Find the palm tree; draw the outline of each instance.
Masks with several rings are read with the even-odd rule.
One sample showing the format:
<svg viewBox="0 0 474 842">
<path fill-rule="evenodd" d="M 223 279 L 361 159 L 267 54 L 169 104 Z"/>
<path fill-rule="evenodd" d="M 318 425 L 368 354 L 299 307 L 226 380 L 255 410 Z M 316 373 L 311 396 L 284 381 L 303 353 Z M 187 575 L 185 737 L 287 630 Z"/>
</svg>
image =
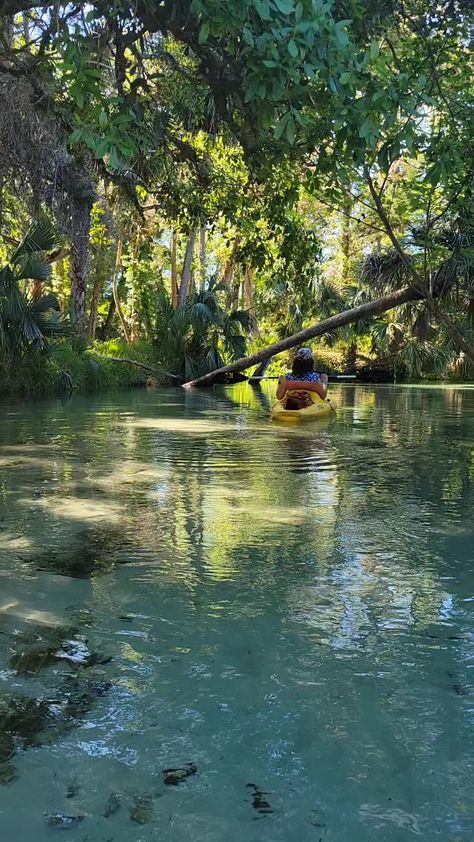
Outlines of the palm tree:
<svg viewBox="0 0 474 842">
<path fill-rule="evenodd" d="M 430 289 L 434 298 L 441 299 L 435 310 L 425 298 L 405 304 L 386 318 L 372 324 L 370 330 L 374 351 L 412 376 L 420 376 L 424 371 L 441 376 L 460 364 L 462 355 L 453 347 L 452 337 L 439 316 L 440 311 L 461 326 L 465 335 L 470 336 L 474 325 L 474 221 L 468 213 L 462 213 L 448 224 L 429 231 L 422 228 L 413 228 L 406 239 L 406 251 L 409 256 L 405 262 L 395 249 L 369 254 L 364 260 L 361 270 L 361 278 L 367 291 L 385 294 L 410 282 L 410 264 L 414 267 Z"/>
<path fill-rule="evenodd" d="M 68 331 L 68 325 L 62 316 L 57 298 L 53 293 L 44 291 L 44 286 L 51 276 L 52 262 L 59 255 L 60 243 L 50 222 L 44 218 L 33 224 L 24 238 L 11 256 L 8 263 L 0 269 L 0 352 L 6 360 L 13 363 L 20 360 L 24 355 L 44 350 L 49 338 L 64 336 Z"/>
<path fill-rule="evenodd" d="M 246 333 L 250 330 L 251 320 L 249 312 L 245 310 L 226 311 L 220 301 L 220 293 L 226 294 L 224 286 L 212 279 L 207 288 L 189 295 L 181 306 L 174 308 L 168 292 L 162 291 L 157 300 L 154 332 L 158 358 L 163 367 L 186 379 L 200 376 L 227 362 L 235 359 L 245 353 L 246 345 Z"/>
</svg>

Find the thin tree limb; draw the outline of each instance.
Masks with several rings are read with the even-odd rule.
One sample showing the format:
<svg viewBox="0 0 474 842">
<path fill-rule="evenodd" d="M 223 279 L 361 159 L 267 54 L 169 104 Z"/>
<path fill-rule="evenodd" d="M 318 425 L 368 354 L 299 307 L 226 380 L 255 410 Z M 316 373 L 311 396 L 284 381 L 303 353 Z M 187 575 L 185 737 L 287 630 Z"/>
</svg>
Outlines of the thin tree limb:
<svg viewBox="0 0 474 842">
<path fill-rule="evenodd" d="M 103 360 L 112 362 L 129 364 L 135 366 L 158 376 L 165 376 L 178 381 L 182 379 L 178 376 L 163 370 L 155 368 L 141 362 L 125 357 L 113 357 L 101 354 L 94 350 L 89 352 Z"/>
</svg>

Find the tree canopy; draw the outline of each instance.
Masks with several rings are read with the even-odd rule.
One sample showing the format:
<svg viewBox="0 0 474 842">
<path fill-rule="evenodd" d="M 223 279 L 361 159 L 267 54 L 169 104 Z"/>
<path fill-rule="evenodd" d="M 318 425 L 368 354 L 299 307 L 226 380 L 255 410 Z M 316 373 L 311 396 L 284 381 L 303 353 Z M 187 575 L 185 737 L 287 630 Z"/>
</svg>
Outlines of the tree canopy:
<svg viewBox="0 0 474 842">
<path fill-rule="evenodd" d="M 20 242 L 32 219 L 48 214 L 63 242 L 49 285 L 73 323 L 77 336 L 146 341 L 158 356 L 164 347 L 158 335 L 169 304 L 174 314 L 208 291 L 223 313 L 246 311 L 247 343 L 252 347 L 294 332 L 309 322 L 410 284 L 417 292 L 410 304 L 340 336 L 342 347 L 380 361 L 399 358 L 410 374 L 446 370 L 474 360 L 472 349 L 473 279 L 473 10 L 466 0 L 372 2 L 368 0 L 199 0 L 36 4 L 3 0 L 0 4 L 0 226 L 4 263 L 11 243 Z M 213 334 L 217 362 L 229 362 L 238 351 Z M 204 330 L 196 359 L 211 361 L 210 331 Z M 180 347 L 194 346 L 189 327 Z M 175 372 L 184 371 L 183 350 Z"/>
</svg>

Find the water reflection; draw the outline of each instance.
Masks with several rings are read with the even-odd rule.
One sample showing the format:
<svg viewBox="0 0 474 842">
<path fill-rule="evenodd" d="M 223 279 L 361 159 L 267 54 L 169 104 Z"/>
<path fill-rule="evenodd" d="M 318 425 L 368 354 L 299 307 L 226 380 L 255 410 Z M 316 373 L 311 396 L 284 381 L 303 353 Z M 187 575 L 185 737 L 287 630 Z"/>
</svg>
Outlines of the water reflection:
<svg viewBox="0 0 474 842">
<path fill-rule="evenodd" d="M 25 839 L 49 839 L 42 812 L 85 815 L 81 828 L 93 842 L 106 838 L 129 839 L 136 804 L 145 805 L 144 841 L 173 827 L 182 839 L 305 839 L 407 840 L 411 837 L 469 839 L 473 829 L 469 781 L 472 710 L 472 569 L 474 450 L 474 389 L 334 386 L 337 422 L 296 428 L 272 425 L 267 418 L 271 392 L 243 385 L 207 392 L 156 391 L 14 407 L 0 416 L 0 582 L 0 677 L 2 688 L 56 704 L 59 727 L 51 731 L 51 711 L 42 709 L 49 736 L 32 749 L 19 743 L 4 780 L 9 782 L 0 828 L 11 839 L 16 807 L 30 787 L 36 792 L 25 815 Z M 30 630 L 60 626 L 78 644 L 112 656 L 112 662 L 58 667 L 54 650 L 34 675 L 17 676 L 12 669 L 20 642 Z M 197 774 L 174 788 L 163 784 L 162 770 L 185 767 L 196 763 Z M 73 771 L 80 779 L 78 793 L 69 800 L 66 788 Z M 90 783 L 99 776 L 110 783 L 107 792 L 95 792 Z M 272 808 L 265 812 L 255 807 L 255 793 Z M 10 733 L 3 727 L 5 752 L 11 752 Z M 38 768 L 46 770 L 38 786 Z"/>
</svg>

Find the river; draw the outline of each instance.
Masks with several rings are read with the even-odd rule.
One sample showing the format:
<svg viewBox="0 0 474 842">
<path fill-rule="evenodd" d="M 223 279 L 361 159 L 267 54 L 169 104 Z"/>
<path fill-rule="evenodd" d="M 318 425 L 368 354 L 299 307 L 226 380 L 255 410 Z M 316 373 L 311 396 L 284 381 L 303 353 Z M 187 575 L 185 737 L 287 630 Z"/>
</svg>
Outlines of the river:
<svg viewBox="0 0 474 842">
<path fill-rule="evenodd" d="M 49 842 L 60 829 L 72 842 L 248 842 L 381 842 L 471 841 L 474 837 L 473 752 L 474 700 L 474 388 L 445 386 L 336 386 L 331 389 L 338 417 L 299 428 L 278 426 L 268 421 L 271 392 L 244 385 L 212 391 L 147 390 L 0 407 L 0 836 L 6 842 Z"/>
</svg>

